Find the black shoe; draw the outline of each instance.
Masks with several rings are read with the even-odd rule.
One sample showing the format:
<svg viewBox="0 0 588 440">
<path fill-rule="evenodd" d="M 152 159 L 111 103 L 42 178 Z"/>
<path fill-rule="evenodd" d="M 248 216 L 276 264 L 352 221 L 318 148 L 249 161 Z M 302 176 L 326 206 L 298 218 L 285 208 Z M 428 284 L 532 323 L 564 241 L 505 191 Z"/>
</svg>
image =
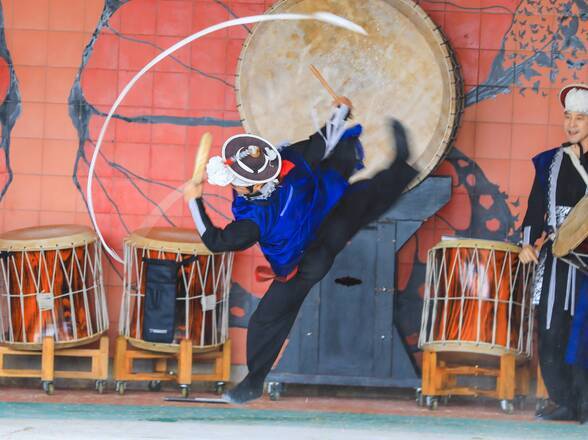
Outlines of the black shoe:
<svg viewBox="0 0 588 440">
<path fill-rule="evenodd" d="M 545 415 L 549 414 L 559 407 L 559 406 L 552 401 L 551 400 L 547 400 L 547 402 L 543 406 L 536 410 L 535 415 L 536 417 L 541 418 Z"/>
<path fill-rule="evenodd" d="M 396 149 L 396 154 L 395 161 L 399 161 L 406 162 L 408 159 L 410 151 L 405 129 L 403 125 L 396 119 L 392 119 L 390 125 L 393 136 L 395 141 Z"/>
<path fill-rule="evenodd" d="M 257 399 L 261 397 L 263 393 L 263 382 L 254 382 L 246 378 L 234 388 L 223 394 L 222 399 L 232 404 L 243 404 Z"/>
<path fill-rule="evenodd" d="M 559 406 L 549 413 L 542 416 L 541 417 L 542 420 L 551 421 L 568 421 L 577 420 L 577 416 L 575 411 L 566 406 Z"/>
<path fill-rule="evenodd" d="M 588 402 L 584 401 L 583 403 L 578 404 L 578 420 L 580 424 L 585 424 L 588 420 Z"/>
</svg>

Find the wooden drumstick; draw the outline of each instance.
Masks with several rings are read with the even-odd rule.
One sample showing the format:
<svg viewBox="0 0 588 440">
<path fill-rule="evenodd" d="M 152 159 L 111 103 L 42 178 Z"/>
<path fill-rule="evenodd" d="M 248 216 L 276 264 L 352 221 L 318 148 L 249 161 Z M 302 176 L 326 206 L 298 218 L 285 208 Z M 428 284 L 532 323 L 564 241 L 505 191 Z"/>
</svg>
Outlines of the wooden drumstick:
<svg viewBox="0 0 588 440">
<path fill-rule="evenodd" d="M 201 136 L 200 145 L 195 158 L 195 164 L 192 179 L 185 184 L 184 189 L 184 198 L 188 203 L 191 199 L 202 197 L 202 183 L 205 167 L 207 163 L 212 143 L 212 135 L 208 132 L 207 132 Z"/>
<path fill-rule="evenodd" d="M 331 96 L 335 101 L 338 97 L 338 96 L 335 92 L 322 75 L 316 66 L 312 65 L 310 65 L 310 70 L 323 86 Z"/>
<path fill-rule="evenodd" d="M 209 155 L 212 143 L 212 136 L 210 132 L 207 132 L 202 135 L 200 142 L 199 148 L 196 155 L 195 160 L 195 165 L 192 180 L 194 183 L 199 184 L 202 182 L 204 171 Z"/>
</svg>

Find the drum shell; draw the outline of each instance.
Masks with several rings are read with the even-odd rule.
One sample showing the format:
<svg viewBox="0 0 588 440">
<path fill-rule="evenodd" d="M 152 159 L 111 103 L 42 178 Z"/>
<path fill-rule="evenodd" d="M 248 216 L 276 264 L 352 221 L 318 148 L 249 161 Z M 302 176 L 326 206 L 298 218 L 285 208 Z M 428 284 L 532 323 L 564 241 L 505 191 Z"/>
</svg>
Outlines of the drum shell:
<svg viewBox="0 0 588 440">
<path fill-rule="evenodd" d="M 214 254 L 207 250 L 200 240 L 195 231 L 176 228 L 154 228 L 150 230 L 137 231 L 125 240 L 125 261 L 123 291 L 119 332 L 137 346 L 158 351 L 176 351 L 180 340 L 190 338 L 193 346 L 198 348 L 215 347 L 225 342 L 228 330 L 228 297 L 233 257 L 233 253 Z M 178 280 L 176 294 L 176 324 L 173 343 L 169 344 L 145 342 L 143 338 L 143 305 L 146 288 L 146 267 L 143 259 L 158 259 L 179 262 L 187 260 L 195 256 L 195 260 L 185 265 L 178 265 Z M 215 304 L 213 311 L 204 305 L 205 297 L 210 303 L 213 295 Z"/>
<path fill-rule="evenodd" d="M 427 266 L 427 278 L 419 345 L 433 350 L 444 351 L 466 351 L 491 354 L 513 353 L 526 356 L 530 356 L 531 344 L 532 311 L 530 290 L 533 278 L 533 267 L 524 265 L 518 261 L 518 248 L 504 243 L 479 240 L 457 240 L 453 242 L 439 244 L 430 251 Z"/>
</svg>

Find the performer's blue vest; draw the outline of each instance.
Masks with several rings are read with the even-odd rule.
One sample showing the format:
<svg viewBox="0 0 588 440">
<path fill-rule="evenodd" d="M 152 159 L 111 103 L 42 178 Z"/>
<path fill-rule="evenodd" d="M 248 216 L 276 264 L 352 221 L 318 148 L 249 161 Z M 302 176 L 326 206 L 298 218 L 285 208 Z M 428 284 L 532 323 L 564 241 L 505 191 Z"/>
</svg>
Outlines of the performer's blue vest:
<svg viewBox="0 0 588 440">
<path fill-rule="evenodd" d="M 268 199 L 260 200 L 251 200 L 235 195 L 232 209 L 236 220 L 251 220 L 258 225 L 260 232 L 260 245 L 275 274 L 279 276 L 286 276 L 297 266 L 307 245 L 315 238 L 316 231 L 329 212 L 339 200 L 348 186 L 347 182 L 340 174 L 333 170 L 323 170 L 319 168 L 313 171 L 301 155 L 287 148 L 282 153 L 282 158 L 293 163 L 294 167 L 284 178 Z"/>
<path fill-rule="evenodd" d="M 554 157 L 557 152 L 561 147 L 557 147 L 543 152 L 538 154 L 532 158 L 533 163 L 535 167 L 536 173 L 543 188 L 544 194 L 548 195 L 548 182 L 550 171 L 550 167 Z"/>
</svg>

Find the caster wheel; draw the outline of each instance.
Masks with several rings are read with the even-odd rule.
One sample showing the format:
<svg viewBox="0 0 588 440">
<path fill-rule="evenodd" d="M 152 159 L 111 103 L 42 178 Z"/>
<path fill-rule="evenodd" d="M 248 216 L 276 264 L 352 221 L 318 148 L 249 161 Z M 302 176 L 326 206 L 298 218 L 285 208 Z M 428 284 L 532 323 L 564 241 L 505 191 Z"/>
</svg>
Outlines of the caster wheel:
<svg viewBox="0 0 588 440">
<path fill-rule="evenodd" d="M 500 403 L 500 407 L 503 412 L 507 414 L 512 414 L 514 411 L 514 405 L 512 401 L 506 400 L 501 400 Z"/>
<path fill-rule="evenodd" d="M 417 406 L 422 407 L 426 406 L 425 405 L 425 399 L 423 395 L 422 396 L 422 392 L 421 388 L 417 388 L 415 392 L 415 398 Z"/>
<path fill-rule="evenodd" d="M 521 395 L 519 395 L 515 397 L 514 403 L 514 407 L 518 410 L 524 410 L 526 406 L 526 397 Z"/>
<path fill-rule="evenodd" d="M 42 383 L 42 387 L 44 391 L 47 395 L 53 395 L 54 393 L 54 384 L 53 382 L 45 381 Z"/>
<path fill-rule="evenodd" d="M 126 387 L 126 383 L 121 381 L 117 381 L 115 384 L 115 389 L 118 394 L 122 396 L 123 395 L 125 394 Z"/>
<path fill-rule="evenodd" d="M 215 394 L 220 395 L 222 395 L 225 391 L 225 382 L 219 381 L 220 382 L 216 382 L 214 388 Z"/>
<path fill-rule="evenodd" d="M 426 407 L 433 411 L 438 409 L 438 405 L 439 401 L 437 397 L 431 396 L 426 396 Z"/>
<path fill-rule="evenodd" d="M 282 390 L 282 384 L 277 382 L 269 382 L 268 385 L 268 393 L 271 401 L 277 401 L 280 399 Z"/>
<path fill-rule="evenodd" d="M 97 380 L 96 383 L 96 390 L 98 393 L 99 394 L 104 394 L 106 387 L 106 381 L 102 380 Z"/>
<path fill-rule="evenodd" d="M 161 391 L 162 386 L 161 381 L 156 380 L 152 380 L 148 382 L 148 387 L 149 391 L 157 392 Z"/>
<path fill-rule="evenodd" d="M 189 396 L 190 390 L 189 386 L 187 385 L 180 385 L 180 389 L 181 395 L 183 398 L 187 398 Z"/>
</svg>

